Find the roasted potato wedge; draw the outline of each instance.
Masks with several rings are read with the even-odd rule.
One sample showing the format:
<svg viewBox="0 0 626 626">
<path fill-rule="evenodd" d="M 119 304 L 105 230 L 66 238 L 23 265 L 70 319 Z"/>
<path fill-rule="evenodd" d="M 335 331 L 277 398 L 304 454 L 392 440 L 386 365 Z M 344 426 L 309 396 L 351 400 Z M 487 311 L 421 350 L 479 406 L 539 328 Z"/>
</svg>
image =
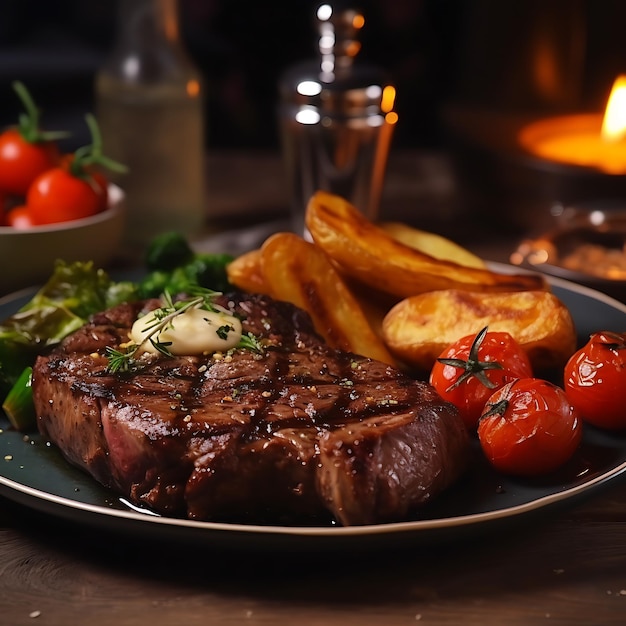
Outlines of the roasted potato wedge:
<svg viewBox="0 0 626 626">
<path fill-rule="evenodd" d="M 379 224 L 380 228 L 394 239 L 412 248 L 429 255 L 437 259 L 451 261 L 467 267 L 486 268 L 484 260 L 456 243 L 437 234 L 415 228 L 401 222 L 384 222 Z"/>
<path fill-rule="evenodd" d="M 229 282 L 236 287 L 244 291 L 251 293 L 260 293 L 269 295 L 269 288 L 263 276 L 261 265 L 261 249 L 256 249 L 241 255 L 235 259 L 228 265 L 226 269 Z"/>
<path fill-rule="evenodd" d="M 317 191 L 307 205 L 306 224 L 314 241 L 332 260 L 343 274 L 402 298 L 426 292 L 444 289 L 453 289 L 488 292 L 548 289 L 546 281 L 539 274 L 503 274 L 480 268 L 468 267 L 449 261 L 441 260 L 414 249 L 396 240 L 366 218 L 350 203 L 339 196 L 322 191 Z"/>
<path fill-rule="evenodd" d="M 348 277 L 343 276 L 344 281 L 352 295 L 356 298 L 371 327 L 380 339 L 383 340 L 382 329 L 382 323 L 384 318 L 388 312 L 399 300 L 398 298 L 372 288 L 356 281 Z"/>
<path fill-rule="evenodd" d="M 501 293 L 481 293 L 456 290 L 441 290 L 418 295 L 402 300 L 392 308 L 384 318 L 382 328 L 384 340 L 394 356 L 410 366 L 423 371 L 428 371 L 442 351 L 455 341 L 465 336 L 477 333 L 487 325 L 491 331 L 505 331 L 510 333 L 526 351 L 536 372 L 562 367 L 576 347 L 576 334 L 571 315 L 565 305 L 550 291 L 532 291 Z"/>
<path fill-rule="evenodd" d="M 358 302 L 322 250 L 293 233 L 282 232 L 270 236 L 261 246 L 261 262 L 262 274 L 272 296 L 278 299 L 287 301 L 308 311 L 317 330 L 331 346 L 376 359 L 394 365 L 395 360 L 380 337 L 374 332 Z"/>
</svg>

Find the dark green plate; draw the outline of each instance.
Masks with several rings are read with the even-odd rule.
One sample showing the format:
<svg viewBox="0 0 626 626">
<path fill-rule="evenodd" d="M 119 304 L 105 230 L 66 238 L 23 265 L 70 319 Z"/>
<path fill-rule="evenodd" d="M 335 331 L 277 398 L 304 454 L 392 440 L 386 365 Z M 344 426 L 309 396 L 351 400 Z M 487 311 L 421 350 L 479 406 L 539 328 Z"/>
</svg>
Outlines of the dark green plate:
<svg viewBox="0 0 626 626">
<path fill-rule="evenodd" d="M 5 416 L 0 411 L 0 494 L 29 507 L 73 522 L 120 532 L 138 533 L 143 537 L 154 535 L 158 540 L 183 541 L 227 549 L 242 548 L 334 549 L 353 546 L 388 547 L 394 543 L 433 542 L 442 538 L 457 537 L 464 532 L 502 526 L 506 522 L 521 520 L 559 504 L 569 504 L 578 497 L 597 491 L 600 487 L 622 475 L 626 469 L 626 433 L 611 434 L 586 426 L 582 444 L 574 459 L 558 474 L 539 480 L 517 480 L 501 476 L 491 469 L 476 449 L 475 462 L 460 484 L 438 497 L 432 505 L 419 511 L 419 516 L 406 522 L 346 528 L 334 526 L 268 526 L 207 523 L 164 517 L 133 506 L 118 495 L 103 488 L 88 476 L 65 462 L 57 450 L 35 433 L 27 437 L 12 430 Z M 558 279 L 553 281 L 554 291 L 572 312 L 581 345 L 593 331 L 603 329 L 626 331 L 626 306 L 597 292 Z M 13 313 L 30 294 L 21 293 L 0 300 L 0 320 Z"/>
</svg>

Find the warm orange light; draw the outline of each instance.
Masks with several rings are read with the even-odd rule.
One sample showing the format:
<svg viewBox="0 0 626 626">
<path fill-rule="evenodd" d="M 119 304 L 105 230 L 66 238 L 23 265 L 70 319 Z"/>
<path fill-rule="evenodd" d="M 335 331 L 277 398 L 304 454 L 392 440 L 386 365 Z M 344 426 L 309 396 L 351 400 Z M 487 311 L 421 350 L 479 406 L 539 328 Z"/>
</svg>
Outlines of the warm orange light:
<svg viewBox="0 0 626 626">
<path fill-rule="evenodd" d="M 176 14 L 176 4 L 165 0 L 160 0 L 159 4 L 160 4 L 159 10 L 163 12 L 164 18 L 164 25 L 166 38 L 171 41 L 176 41 L 178 38 L 178 18 Z"/>
<path fill-rule="evenodd" d="M 357 13 L 354 17 L 352 23 L 353 27 L 357 30 L 359 30 L 364 26 L 365 20 L 363 15 L 359 13 Z"/>
<path fill-rule="evenodd" d="M 200 84 L 197 80 L 192 79 L 187 82 L 186 87 L 187 94 L 192 98 L 197 97 L 200 93 Z"/>
<path fill-rule="evenodd" d="M 396 94 L 396 90 L 392 85 L 388 85 L 383 88 L 380 107 L 382 111 L 386 113 L 392 111 L 395 102 Z"/>
<path fill-rule="evenodd" d="M 390 112 L 385 115 L 385 120 L 387 123 L 392 125 L 397 123 L 398 119 L 398 116 L 396 112 Z"/>
<path fill-rule="evenodd" d="M 626 76 L 619 76 L 614 84 L 604 114 L 581 114 L 548 118 L 532 123 L 522 129 L 519 135 L 520 145 L 531 153 L 545 159 L 562 163 L 593 168 L 609 174 L 626 175 Z"/>
<path fill-rule="evenodd" d="M 619 141 L 626 137 L 626 75 L 621 75 L 615 80 L 606 108 L 603 121 L 601 133 L 604 140 L 609 141 Z"/>
<path fill-rule="evenodd" d="M 353 58 L 358 54 L 361 48 L 360 42 L 356 41 L 352 41 L 346 46 L 345 50 L 346 56 Z"/>
</svg>

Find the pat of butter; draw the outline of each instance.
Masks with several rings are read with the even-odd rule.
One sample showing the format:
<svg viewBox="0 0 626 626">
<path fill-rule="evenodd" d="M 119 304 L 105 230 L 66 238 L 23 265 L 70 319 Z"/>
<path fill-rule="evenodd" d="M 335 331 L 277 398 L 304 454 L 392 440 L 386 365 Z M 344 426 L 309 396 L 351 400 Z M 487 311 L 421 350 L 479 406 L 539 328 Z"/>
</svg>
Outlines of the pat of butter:
<svg viewBox="0 0 626 626">
<path fill-rule="evenodd" d="M 214 312 L 199 308 L 191 308 L 176 316 L 164 329 L 152 336 L 153 341 L 164 344 L 169 352 L 174 355 L 195 355 L 220 351 L 226 351 L 234 347 L 240 342 L 242 335 L 241 321 L 237 318 L 222 312 Z M 131 339 L 136 344 L 141 344 L 157 322 L 153 313 L 149 313 L 136 320 L 131 330 Z M 150 341 L 146 341 L 142 347 L 143 351 L 155 353 L 159 352 Z"/>
</svg>

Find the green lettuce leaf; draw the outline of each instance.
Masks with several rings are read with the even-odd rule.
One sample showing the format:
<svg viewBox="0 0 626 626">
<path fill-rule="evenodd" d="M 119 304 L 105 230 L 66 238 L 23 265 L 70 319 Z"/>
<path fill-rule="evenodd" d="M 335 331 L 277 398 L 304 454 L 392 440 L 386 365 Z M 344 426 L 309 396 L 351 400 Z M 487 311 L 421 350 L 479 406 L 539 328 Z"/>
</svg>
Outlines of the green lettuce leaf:
<svg viewBox="0 0 626 626">
<path fill-rule="evenodd" d="M 136 284 L 126 281 L 115 283 L 103 269 L 95 268 L 92 262 L 67 263 L 58 260 L 51 276 L 29 302 L 0 324 L 0 392 L 3 397 L 26 366 L 32 365 L 36 356 L 57 344 L 66 336 L 83 325 L 92 314 L 124 301 L 129 301 L 138 298 Z"/>
</svg>

